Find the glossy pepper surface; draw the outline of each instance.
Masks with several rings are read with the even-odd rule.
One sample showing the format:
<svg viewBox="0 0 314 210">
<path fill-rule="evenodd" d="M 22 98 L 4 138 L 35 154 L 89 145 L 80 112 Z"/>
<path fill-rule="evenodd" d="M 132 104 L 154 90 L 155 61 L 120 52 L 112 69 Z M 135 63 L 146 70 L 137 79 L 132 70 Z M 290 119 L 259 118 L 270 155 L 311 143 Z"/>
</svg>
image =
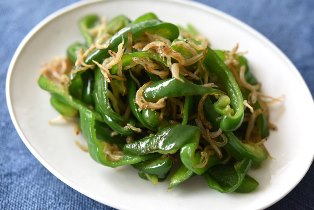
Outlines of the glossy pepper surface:
<svg viewBox="0 0 314 210">
<path fill-rule="evenodd" d="M 109 56 L 108 50 L 109 51 L 110 50 L 117 51 L 117 47 L 122 41 L 123 40 L 127 43 L 127 33 L 131 33 L 134 41 L 139 38 L 145 33 L 150 33 L 159 35 L 166 38 L 170 40 L 172 40 L 178 37 L 179 33 L 179 32 L 178 28 L 174 25 L 170 23 L 161 22 L 161 21 L 152 19 L 154 20 L 149 20 L 130 25 L 124 28 L 118 32 L 110 39 L 108 43 L 109 43 L 108 47 L 105 49 L 98 49 L 94 51 L 86 58 L 85 63 L 90 64 L 92 64 L 93 60 L 97 61 L 98 62 L 102 62 L 103 59 Z"/>
<path fill-rule="evenodd" d="M 241 124 L 243 120 L 244 115 L 244 111 L 243 98 L 241 91 L 232 73 L 220 58 L 216 54 L 212 49 L 208 48 L 208 50 L 203 63 L 210 74 L 214 74 L 217 78 L 219 83 L 223 86 L 223 88 L 227 93 L 230 99 L 230 103 L 234 112 L 232 115 L 230 112 L 225 113 L 220 121 L 220 126 L 222 130 L 227 131 L 232 131 L 237 129 Z"/>
</svg>

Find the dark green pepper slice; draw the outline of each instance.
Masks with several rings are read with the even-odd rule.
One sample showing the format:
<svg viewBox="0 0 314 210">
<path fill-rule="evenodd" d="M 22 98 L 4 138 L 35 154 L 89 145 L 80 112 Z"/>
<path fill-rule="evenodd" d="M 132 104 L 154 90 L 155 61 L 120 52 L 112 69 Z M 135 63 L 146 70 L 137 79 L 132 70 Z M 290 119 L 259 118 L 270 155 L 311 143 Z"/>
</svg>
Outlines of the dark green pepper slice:
<svg viewBox="0 0 314 210">
<path fill-rule="evenodd" d="M 200 85 L 198 85 L 184 79 L 184 82 L 181 81 L 175 78 L 171 78 L 169 79 L 161 80 L 153 83 L 146 87 L 144 91 L 144 97 L 147 101 L 151 101 L 155 102 L 162 98 L 167 97 L 175 97 L 188 96 L 197 95 L 212 94 L 210 95 L 219 94 L 223 94 L 223 92 L 217 89 Z"/>
<path fill-rule="evenodd" d="M 139 122 L 145 127 L 151 130 L 154 130 L 154 127 L 153 127 L 145 121 L 143 116 L 138 106 L 135 101 L 136 93 L 137 89 L 136 88 L 136 84 L 131 77 L 127 79 L 128 87 L 128 102 L 132 113 Z"/>
<path fill-rule="evenodd" d="M 52 96 L 50 100 L 51 104 L 62 116 L 69 117 L 73 117 L 77 116 L 78 112 L 77 109 L 73 108 L 70 106 L 66 104 L 61 101 L 56 97 Z"/>
<path fill-rule="evenodd" d="M 110 50 L 117 51 L 117 48 L 120 43 L 124 40 L 126 45 L 127 39 L 127 34 L 131 32 L 133 40 L 135 41 L 142 37 L 146 32 L 159 35 L 166 38 L 170 40 L 172 40 L 178 37 L 179 33 L 178 29 L 174 24 L 162 22 L 158 20 L 148 20 L 143 22 L 142 22 L 125 27 L 113 36 L 111 38 L 109 41 L 109 46 L 105 49 L 97 49 L 95 50 L 86 58 L 85 63 L 89 64 L 93 64 L 93 60 L 98 62 L 102 62 L 104 58 L 105 60 L 109 55 L 108 51 Z"/>
<path fill-rule="evenodd" d="M 143 119 L 147 125 L 148 125 L 152 128 L 154 129 L 157 128 L 160 123 L 159 114 L 157 111 L 149 109 L 143 109 L 142 111 L 142 115 Z"/>
<path fill-rule="evenodd" d="M 86 42 L 86 45 L 89 46 L 94 42 L 94 38 L 89 32 L 89 30 L 93 28 L 99 24 L 100 23 L 100 19 L 99 19 L 98 15 L 94 14 L 89 14 L 91 15 L 84 16 L 84 17 L 80 19 L 79 24 L 80 29 L 81 33 L 84 38 Z"/>
<path fill-rule="evenodd" d="M 94 81 L 94 76 L 93 72 L 88 71 L 81 74 L 83 81 L 83 86 L 82 99 L 86 104 L 93 105 L 94 103 L 93 97 Z"/>
<path fill-rule="evenodd" d="M 181 147 L 180 154 L 180 158 L 182 163 L 190 170 L 199 175 L 201 175 L 205 172 L 211 167 L 218 164 L 219 162 L 219 160 L 216 155 L 211 155 L 208 160 L 205 166 L 203 167 L 197 167 L 198 163 L 199 165 L 201 161 L 201 156 L 200 152 L 197 151 L 199 145 L 197 140 L 192 142 L 187 144 Z"/>
<path fill-rule="evenodd" d="M 220 83 L 224 86 L 223 87 L 228 94 L 233 111 L 234 109 L 234 113 L 232 116 L 229 112 L 222 116 L 222 118 L 220 121 L 220 126 L 222 130 L 227 131 L 232 131 L 237 129 L 242 123 L 244 115 L 244 111 L 243 98 L 241 91 L 231 72 L 225 64 L 224 61 L 220 59 L 212 49 L 208 48 L 208 50 L 203 63 L 205 67 L 209 73 L 215 75 Z"/>
<path fill-rule="evenodd" d="M 119 123 L 124 122 L 124 120 L 122 116 L 112 110 L 109 99 L 107 95 L 108 89 L 108 83 L 104 78 L 102 74 L 98 68 L 97 68 L 95 72 L 94 94 L 94 98 L 95 106 L 96 111 L 100 113 L 108 126 L 118 133 L 125 136 L 128 136 L 133 134 L 133 130 L 129 128 L 122 127 Z"/>
<path fill-rule="evenodd" d="M 239 63 L 238 67 L 245 66 L 246 71 L 245 72 L 245 79 L 249 84 L 253 85 L 257 85 L 258 83 L 257 79 L 255 77 L 251 71 L 249 67 L 247 59 L 244 56 L 240 55 L 241 56 L 236 56 L 236 59 Z M 268 123 L 266 115 L 263 113 L 256 118 L 256 123 L 260 137 L 263 139 L 269 136 L 269 130 Z M 225 55 L 224 51 L 220 50 L 215 50 L 215 53 L 223 60 L 225 60 Z M 243 98 L 247 100 L 250 92 L 249 90 L 243 88 L 242 90 Z M 256 103 L 251 106 L 255 109 L 253 110 L 261 109 L 260 103 L 257 101 Z"/>
<path fill-rule="evenodd" d="M 76 74 L 71 81 L 70 85 L 69 86 L 69 91 L 70 95 L 77 99 L 82 100 L 83 96 L 83 82 L 82 75 L 80 74 Z"/>
<path fill-rule="evenodd" d="M 245 159 L 232 166 L 230 165 L 219 165 L 215 166 L 208 170 L 208 171 L 204 176 L 206 180 L 209 187 L 223 193 L 233 192 L 237 190 L 242 183 L 245 177 L 247 172 L 251 166 L 251 160 Z"/>
<path fill-rule="evenodd" d="M 151 175 L 155 175 L 160 179 L 165 179 L 170 170 L 172 166 L 172 160 L 168 157 L 162 157 L 157 159 L 138 163 L 133 165 L 136 168 L 141 172 Z"/>
<path fill-rule="evenodd" d="M 170 183 L 168 187 L 168 189 L 172 189 L 188 179 L 194 174 L 193 171 L 192 171 L 187 168 L 182 164 L 176 172 L 172 175 L 170 179 Z"/>
<path fill-rule="evenodd" d="M 77 59 L 77 53 L 78 53 L 80 49 L 84 49 L 86 48 L 85 45 L 82 44 L 78 42 L 76 42 L 72 44 L 67 48 L 67 55 L 68 59 L 73 63 L 71 64 L 75 64 L 75 63 Z"/>
<path fill-rule="evenodd" d="M 185 100 L 184 104 L 183 113 L 182 125 L 186 125 L 188 122 L 189 117 L 190 113 L 193 103 L 193 97 L 191 96 L 185 96 Z"/>
<path fill-rule="evenodd" d="M 158 62 L 164 65 L 165 66 L 167 66 L 165 58 L 162 58 L 159 54 L 147 51 L 136 51 L 138 52 L 127 53 L 123 55 L 121 59 L 122 61 L 122 69 L 123 69 L 132 63 L 134 58 L 148 58 Z M 116 65 L 115 65 L 110 69 L 110 73 L 113 74 L 117 74 L 118 70 L 118 66 Z"/>
<path fill-rule="evenodd" d="M 266 149 L 263 145 L 251 144 L 241 142 L 232 132 L 225 132 L 226 137 L 228 138 L 228 142 L 224 148 L 235 158 L 238 160 L 240 160 L 244 158 L 248 158 L 252 160 L 254 165 L 254 166 L 258 166 L 262 162 L 268 158 L 268 153 Z"/>
<path fill-rule="evenodd" d="M 86 104 L 82 103 L 81 101 L 74 98 L 62 87 L 55 83 L 51 80 L 41 75 L 38 80 L 38 84 L 42 89 L 47 91 L 51 93 L 55 98 L 56 96 L 58 100 L 67 105 L 78 110 L 85 109 L 87 109 L 94 113 L 96 119 L 99 121 L 104 122 L 104 121 L 101 115 L 98 113 L 94 111 L 89 109 Z"/>
<path fill-rule="evenodd" d="M 223 134 L 227 137 L 228 141 L 228 142 L 224 147 L 232 156 L 238 160 L 241 160 L 245 158 L 252 159 L 254 167 L 258 165 L 266 159 L 269 157 L 268 153 L 265 147 L 261 145 L 252 144 L 248 144 L 244 143 L 237 138 L 234 134 L 233 132 L 223 132 Z M 216 119 L 220 117 L 219 116 L 213 109 L 213 105 L 209 97 L 206 99 L 205 106 L 205 113 L 204 111 L 205 116 L 210 122 L 213 126 L 215 130 L 219 127 L 219 123 Z"/>
<path fill-rule="evenodd" d="M 158 21 L 158 19 L 157 15 L 151 12 L 147 13 L 146 13 L 136 18 L 133 22 L 133 24 L 134 24 L 142 22 L 149 20 L 157 19 Z"/>
<path fill-rule="evenodd" d="M 243 193 L 248 193 L 253 191 L 258 187 L 259 183 L 253 178 L 248 175 L 246 175 L 243 180 L 241 184 L 236 190 L 236 192 Z"/>
<path fill-rule="evenodd" d="M 89 153 L 93 159 L 97 162 L 106 166 L 112 167 L 116 167 L 124 165 L 128 165 L 138 163 L 149 159 L 154 157 L 154 155 L 138 156 L 127 155 L 122 153 L 122 157 L 114 159 L 107 154 L 106 155 L 106 151 L 110 150 L 108 147 L 112 146 L 96 138 L 97 137 L 95 129 L 95 118 L 94 113 L 87 109 L 81 109 L 80 112 L 80 123 L 81 129 L 83 134 L 87 140 Z"/>
<path fill-rule="evenodd" d="M 102 141 L 104 141 L 111 144 L 115 144 L 119 146 L 120 147 L 127 142 L 124 136 L 120 135 L 111 135 L 113 131 L 111 128 L 104 123 L 103 123 L 96 121 L 94 126 L 95 128 L 96 134 L 96 138 Z"/>
<path fill-rule="evenodd" d="M 124 15 L 119 15 L 110 20 L 107 25 L 107 32 L 111 35 L 113 35 L 123 28 L 130 24 L 131 22 L 131 20 Z"/>
<path fill-rule="evenodd" d="M 131 143 L 124 146 L 123 150 L 126 154 L 139 155 L 143 155 L 156 152 L 162 154 L 173 154 L 177 152 L 182 146 L 190 142 L 198 142 L 200 135 L 200 130 L 198 127 L 178 124 L 173 126 L 167 127 L 157 132 L 156 134 L 148 136 L 144 138 Z"/>
</svg>

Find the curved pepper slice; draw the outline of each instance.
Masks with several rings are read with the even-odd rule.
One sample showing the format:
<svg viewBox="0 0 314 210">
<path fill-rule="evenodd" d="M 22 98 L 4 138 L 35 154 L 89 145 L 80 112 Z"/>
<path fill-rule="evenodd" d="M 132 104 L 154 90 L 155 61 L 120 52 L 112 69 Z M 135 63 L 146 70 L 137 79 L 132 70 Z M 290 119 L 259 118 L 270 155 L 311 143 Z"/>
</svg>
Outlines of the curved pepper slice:
<svg viewBox="0 0 314 210">
<path fill-rule="evenodd" d="M 117 135 L 113 136 L 111 135 L 112 131 L 112 129 L 104 123 L 103 123 L 96 121 L 94 126 L 95 128 L 96 134 L 96 138 L 100 140 L 104 141 L 111 144 L 115 144 L 119 146 L 120 147 L 127 142 L 125 137 L 121 135 Z"/>
<path fill-rule="evenodd" d="M 200 128 L 193 126 L 176 124 L 178 125 L 167 127 L 161 130 L 154 135 L 149 136 L 132 143 L 124 145 L 123 151 L 127 154 L 138 155 L 143 155 L 156 152 L 162 154 L 175 154 L 180 148 L 180 158 L 183 164 L 190 170 L 197 174 L 202 174 L 210 167 L 220 162 L 216 156 L 211 156 L 208 161 L 205 167 L 199 168 L 195 166 L 200 163 L 201 157 L 200 153 L 195 151 L 198 149 L 200 134 Z"/>
<path fill-rule="evenodd" d="M 156 19 L 158 20 L 158 19 L 157 15 L 151 12 L 147 13 L 146 13 L 136 18 L 133 22 L 133 24 L 139 23 L 144 21 Z"/>
<path fill-rule="evenodd" d="M 248 144 L 244 143 L 235 136 L 233 132 L 225 132 L 227 131 L 223 132 L 226 136 L 228 140 L 228 142 L 224 147 L 230 154 L 232 156 L 238 160 L 241 160 L 245 158 L 252 159 L 254 167 L 258 165 L 266 159 L 269 157 L 268 153 L 265 147 L 260 145 L 254 144 Z M 212 102 L 209 98 L 207 98 L 204 107 L 205 105 L 205 113 L 204 111 L 205 116 L 210 122 L 213 126 L 215 130 L 219 127 L 219 123 L 216 119 L 220 116 L 215 111 L 213 107 L 214 106 Z"/>
<path fill-rule="evenodd" d="M 139 122 L 145 127 L 151 130 L 154 130 L 154 127 L 147 123 L 143 117 L 142 113 L 139 110 L 139 108 L 135 101 L 136 94 L 137 88 L 136 90 L 136 85 L 132 78 L 128 78 L 127 80 L 128 86 L 128 102 L 132 113 Z"/>
<path fill-rule="evenodd" d="M 243 180 L 241 184 L 236 190 L 236 192 L 243 193 L 248 193 L 253 191 L 258 187 L 259 183 L 253 178 L 248 175 L 246 175 Z"/>
<path fill-rule="evenodd" d="M 269 135 L 269 130 L 268 121 L 266 116 L 263 112 L 262 114 L 258 115 L 256 119 L 256 122 L 260 136 L 262 139 L 268 137 Z M 257 80 L 251 71 L 249 67 L 247 59 L 243 56 L 238 56 L 237 59 L 238 61 L 240 66 L 244 65 L 246 69 L 245 74 L 245 78 L 248 83 L 252 85 L 257 85 Z M 261 109 L 261 106 L 259 102 L 257 101 L 253 106 L 254 110 Z M 247 91 L 243 94 L 245 99 L 249 98 L 248 97 L 249 91 Z"/>
<path fill-rule="evenodd" d="M 155 134 L 125 145 L 123 150 L 126 154 L 137 155 L 143 155 L 156 152 L 162 154 L 173 154 L 177 152 L 182 146 L 190 142 L 198 142 L 200 137 L 200 130 L 197 126 L 182 125 L 178 124 L 173 126 L 167 127 L 161 130 Z"/>
<path fill-rule="evenodd" d="M 204 176 L 206 180 L 209 187 L 223 193 L 233 192 L 237 190 L 242 183 L 245 177 L 247 172 L 251 166 L 251 160 L 247 159 L 241 160 L 243 161 L 237 162 L 234 166 L 228 165 L 219 165 L 215 166 L 208 170 L 208 171 Z"/>
<path fill-rule="evenodd" d="M 133 62 L 133 58 L 148 58 L 156 61 L 163 64 L 165 66 L 167 66 L 166 61 L 166 59 L 161 57 L 159 54 L 147 51 L 135 51 L 137 52 L 128 53 L 124 54 L 121 59 L 122 61 L 122 69 L 126 69 L 124 68 L 129 65 Z M 118 65 L 114 65 L 110 70 L 110 73 L 113 74 L 117 74 L 118 70 Z"/>
<path fill-rule="evenodd" d="M 223 94 L 223 92 L 217 89 L 200 85 L 198 85 L 186 80 L 184 80 L 184 82 L 178 80 L 174 78 L 170 78 L 170 79 L 161 80 L 153 83 L 145 88 L 144 93 L 144 97 L 147 101 L 151 101 L 153 102 L 157 101 L 162 98 L 167 97 L 175 97 L 188 96 L 197 95 L 212 94 L 210 95 L 219 94 Z"/>
<path fill-rule="evenodd" d="M 159 112 L 158 112 L 154 110 L 148 109 L 143 109 L 142 111 L 142 115 L 143 119 L 146 123 L 147 124 L 151 127 L 153 128 L 153 130 L 158 127 L 160 123 L 160 119 L 159 116 L 160 116 Z"/>
<path fill-rule="evenodd" d="M 84 38 L 86 42 L 86 45 L 89 46 L 93 43 L 94 39 L 94 37 L 92 37 L 89 31 L 89 30 L 93 28 L 98 24 L 99 24 L 100 20 L 98 16 L 99 15 L 93 14 L 89 14 L 91 15 L 84 16 L 84 17 L 80 19 L 79 24 L 80 29 L 81 33 Z"/>
<path fill-rule="evenodd" d="M 49 92 L 60 101 L 65 104 L 70 106 L 73 108 L 78 109 L 76 110 L 87 109 L 94 113 L 96 119 L 99 121 L 104 122 L 103 118 L 102 117 L 99 113 L 89 109 L 86 104 L 82 103 L 81 101 L 74 98 L 63 88 L 44 76 L 41 75 L 38 80 L 38 84 L 42 89 L 47 91 Z"/>
<path fill-rule="evenodd" d="M 110 20 L 107 25 L 107 32 L 111 35 L 113 35 L 123 28 L 127 26 L 127 25 L 131 23 L 131 20 L 124 15 L 119 15 Z"/>
<path fill-rule="evenodd" d="M 148 32 L 149 33 L 156 34 L 161 36 L 170 40 L 172 40 L 178 37 L 179 33 L 178 27 L 174 25 L 174 24 L 162 22 L 158 20 L 148 20 L 143 22 L 142 22 L 128 26 L 124 28 L 118 32 L 113 36 L 111 38 L 108 43 L 109 43 L 108 47 L 105 49 L 97 49 L 90 53 L 88 57 L 85 59 L 85 63 L 90 64 L 92 64 L 93 60 L 97 61 L 98 62 L 103 62 L 101 61 L 109 56 L 108 50 L 109 51 L 110 50 L 117 51 L 117 48 L 120 43 L 124 40 L 126 44 L 127 40 L 127 33 L 131 33 L 134 41 L 138 40 L 141 36 Z"/>
<path fill-rule="evenodd" d="M 228 143 L 224 147 L 232 156 L 238 160 L 245 158 L 251 159 L 253 162 L 254 166 L 257 166 L 262 162 L 267 159 L 269 155 L 266 149 L 263 145 L 250 144 L 241 142 L 232 132 L 226 132 L 224 133 L 228 139 Z"/>
<path fill-rule="evenodd" d="M 188 123 L 189 117 L 193 103 L 193 97 L 191 96 L 185 96 L 184 106 L 183 111 L 182 125 L 186 125 Z"/>
<path fill-rule="evenodd" d="M 190 170 L 199 175 L 200 175 L 207 171 L 208 169 L 209 168 L 219 163 L 219 159 L 215 155 L 211 155 L 208 160 L 205 166 L 200 168 L 196 166 L 201 162 L 201 157 L 200 152 L 198 152 L 196 151 L 199 145 L 198 142 L 194 141 L 196 142 L 192 142 L 183 146 L 180 151 L 180 158 L 182 163 Z"/>
<path fill-rule="evenodd" d="M 82 75 L 80 74 L 76 74 L 72 79 L 70 84 L 69 87 L 69 94 L 75 98 L 81 100 L 82 100 L 83 96 L 83 82 Z"/>
<path fill-rule="evenodd" d="M 139 170 L 139 173 L 143 173 L 151 175 L 155 175 L 159 178 L 158 179 L 165 179 L 170 170 L 172 166 L 172 160 L 168 157 L 162 157 L 154 160 L 150 160 L 138 163 L 133 165 L 135 168 Z"/>
<path fill-rule="evenodd" d="M 171 176 L 170 182 L 168 188 L 168 189 L 172 189 L 188 179 L 194 174 L 193 171 L 190 170 L 182 164 L 178 170 Z"/>
<path fill-rule="evenodd" d="M 55 96 L 51 96 L 50 102 L 53 107 L 63 116 L 68 117 L 75 117 L 78 113 L 77 109 L 73 108 L 70 106 L 66 104 L 61 101 Z"/>
<path fill-rule="evenodd" d="M 232 131 L 237 129 L 241 124 L 243 120 L 244 115 L 244 111 L 243 98 L 241 91 L 231 72 L 225 64 L 216 54 L 212 49 L 208 48 L 208 50 L 203 63 L 205 67 L 209 72 L 217 77 L 218 81 L 223 87 L 228 94 L 233 111 L 234 109 L 234 113 L 232 116 L 229 112 L 222 116 L 222 118 L 220 122 L 220 126 L 222 130 L 227 131 Z"/>
<path fill-rule="evenodd" d="M 247 59 L 244 56 L 240 55 L 235 57 L 235 59 L 239 62 L 238 67 L 245 66 L 245 79 L 249 84 L 253 85 L 257 85 L 258 83 L 257 79 L 255 77 L 249 67 Z M 258 115 L 256 119 L 256 123 L 260 137 L 263 139 L 269 136 L 269 130 L 268 123 L 266 115 L 263 113 L 259 115 Z M 225 55 L 224 51 L 220 50 L 215 50 L 215 53 L 223 60 L 225 60 Z M 249 95 L 250 91 L 244 88 L 242 88 L 242 90 L 243 98 L 247 100 Z M 257 101 L 256 103 L 252 105 L 252 106 L 254 110 L 261 109 L 261 104 Z"/>
<path fill-rule="evenodd" d="M 68 47 L 66 53 L 67 51 L 67 57 L 74 65 L 77 59 L 77 54 L 80 49 L 84 49 L 86 48 L 85 45 L 82 44 L 78 42 L 76 42 L 72 44 Z"/>
<path fill-rule="evenodd" d="M 123 122 L 124 120 L 120 115 L 112 110 L 109 99 L 107 95 L 108 89 L 108 83 L 104 78 L 99 69 L 97 68 L 95 72 L 94 94 L 95 107 L 96 111 L 100 113 L 102 116 L 107 125 L 120 134 L 123 135 L 127 136 L 133 134 L 133 132 L 131 129 L 122 127 L 119 123 Z"/>
<path fill-rule="evenodd" d="M 94 73 L 88 71 L 81 74 L 81 75 L 83 82 L 82 100 L 87 104 L 92 105 L 94 104 L 93 98 L 94 80 Z"/>
<path fill-rule="evenodd" d="M 95 70 L 94 89 L 94 97 L 96 108 L 96 110 L 100 113 L 108 115 L 111 118 L 115 121 L 119 122 L 123 122 L 125 120 L 120 115 L 112 110 L 108 96 L 107 97 L 108 91 L 108 83 L 104 78 L 100 70 L 98 68 Z"/>
<path fill-rule="evenodd" d="M 118 160 L 113 160 L 105 153 L 110 149 L 108 148 L 109 144 L 97 139 L 95 128 L 95 118 L 94 113 L 87 109 L 81 109 L 80 112 L 80 123 L 81 129 L 83 134 L 87 140 L 89 153 L 94 160 L 104 165 L 111 167 L 117 167 L 119 166 L 133 164 L 141 162 L 149 159 L 154 157 L 154 155 L 140 156 L 129 155 L 123 154 L 123 156 Z"/>
</svg>

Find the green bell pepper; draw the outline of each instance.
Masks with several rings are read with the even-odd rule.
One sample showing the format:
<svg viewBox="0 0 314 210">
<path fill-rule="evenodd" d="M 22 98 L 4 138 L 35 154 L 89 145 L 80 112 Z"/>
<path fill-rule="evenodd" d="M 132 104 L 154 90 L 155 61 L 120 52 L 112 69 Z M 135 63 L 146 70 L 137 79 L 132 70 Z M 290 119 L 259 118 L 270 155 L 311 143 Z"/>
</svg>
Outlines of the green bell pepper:
<svg viewBox="0 0 314 210">
<path fill-rule="evenodd" d="M 134 41 L 138 40 L 141 36 L 147 32 L 153 34 L 157 34 L 166 38 L 170 40 L 172 40 L 178 37 L 179 33 L 178 29 L 174 24 L 162 22 L 158 20 L 146 20 L 148 21 L 141 22 L 127 26 L 118 32 L 113 36 L 111 38 L 109 41 L 109 46 L 105 49 L 97 49 L 90 53 L 86 59 L 85 58 L 85 63 L 89 64 L 93 64 L 93 60 L 98 62 L 102 62 L 103 60 L 109 56 L 108 50 L 117 51 L 118 46 L 122 41 L 123 40 L 127 43 L 127 34 L 131 32 Z"/>
<path fill-rule="evenodd" d="M 223 87 L 226 92 L 227 92 L 230 99 L 230 103 L 234 112 L 232 116 L 229 111 L 223 115 L 220 121 L 220 126 L 222 130 L 227 131 L 232 131 L 237 129 L 242 123 L 244 116 L 244 112 L 243 97 L 240 89 L 236 81 L 231 72 L 225 64 L 216 54 L 212 49 L 208 48 L 208 50 L 203 63 L 208 72 L 216 77 L 217 77 L 218 81 Z"/>
</svg>

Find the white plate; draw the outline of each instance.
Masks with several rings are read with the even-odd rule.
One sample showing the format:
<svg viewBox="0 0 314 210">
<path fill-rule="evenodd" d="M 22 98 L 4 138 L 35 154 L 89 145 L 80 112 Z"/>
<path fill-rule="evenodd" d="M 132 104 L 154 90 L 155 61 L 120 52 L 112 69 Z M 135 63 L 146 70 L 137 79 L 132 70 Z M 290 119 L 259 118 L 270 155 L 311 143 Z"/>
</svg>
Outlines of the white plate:
<svg viewBox="0 0 314 210">
<path fill-rule="evenodd" d="M 137 1 L 119 0 L 109 1 L 90 1 L 80 2 L 59 11 L 50 16 L 43 21 L 30 32 L 20 45 L 13 58 L 8 72 L 6 90 L 8 106 L 12 120 L 21 138 L 32 153 L 45 167 L 66 184 L 89 197 L 105 204 L 122 209 L 242 209 L 259 209 L 267 207 L 280 199 L 295 187 L 306 173 L 313 159 L 314 148 L 312 120 L 314 116 L 313 101 L 311 95 L 299 73 L 290 61 L 271 42 L 248 26 L 233 18 L 221 12 L 197 3 L 186 1 L 171 1 L 163 0 L 153 1 L 141 0 Z M 82 152 L 74 144 L 75 136 L 72 126 L 50 126 L 48 120 L 58 116 L 49 103 L 49 95 L 37 86 L 36 81 L 39 75 L 39 68 L 42 63 L 58 55 L 65 55 L 65 48 L 74 41 L 82 39 L 77 26 L 78 19 L 86 14 L 93 13 L 104 15 L 110 18 L 119 14 L 125 14 L 132 19 L 147 11 L 156 12 L 162 20 L 184 25 L 191 22 L 204 35 L 209 38 L 214 47 L 231 49 L 238 41 L 242 51 L 248 51 L 247 57 L 258 79 L 262 82 L 264 93 L 274 96 L 285 96 L 285 101 L 282 107 L 275 109 L 271 119 L 278 125 L 279 131 L 271 133 L 269 140 L 266 144 L 272 158 L 265 163 L 262 168 L 251 172 L 260 184 L 256 192 L 248 194 L 222 194 L 208 188 L 203 180 L 195 177 L 172 191 L 167 191 L 167 183 L 161 183 L 155 186 L 139 178 L 135 170 L 130 167 L 115 169 L 103 167 L 92 160 L 87 153 Z"/>
</svg>

